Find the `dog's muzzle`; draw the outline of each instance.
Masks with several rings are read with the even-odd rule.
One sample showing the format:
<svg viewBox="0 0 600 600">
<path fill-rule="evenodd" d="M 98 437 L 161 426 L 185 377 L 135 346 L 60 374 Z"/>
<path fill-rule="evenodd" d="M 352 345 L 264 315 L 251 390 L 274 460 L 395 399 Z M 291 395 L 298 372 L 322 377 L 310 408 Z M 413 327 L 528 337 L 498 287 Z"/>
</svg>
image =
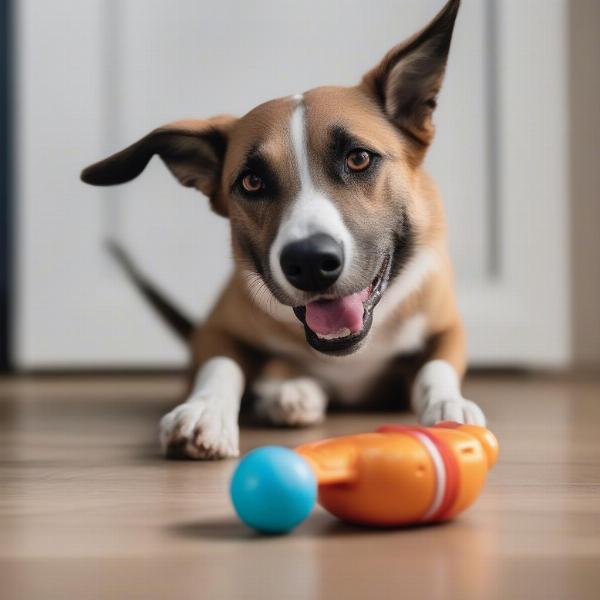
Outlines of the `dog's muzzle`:
<svg viewBox="0 0 600 600">
<path fill-rule="evenodd" d="M 294 313 L 304 326 L 307 341 L 314 349 L 327 354 L 341 355 L 348 354 L 356 350 L 368 334 L 372 323 L 373 311 L 386 288 L 390 277 L 391 269 L 391 260 L 389 254 L 383 259 L 377 274 L 369 287 L 349 295 L 328 299 L 314 300 L 302 306 L 294 306 Z"/>
</svg>

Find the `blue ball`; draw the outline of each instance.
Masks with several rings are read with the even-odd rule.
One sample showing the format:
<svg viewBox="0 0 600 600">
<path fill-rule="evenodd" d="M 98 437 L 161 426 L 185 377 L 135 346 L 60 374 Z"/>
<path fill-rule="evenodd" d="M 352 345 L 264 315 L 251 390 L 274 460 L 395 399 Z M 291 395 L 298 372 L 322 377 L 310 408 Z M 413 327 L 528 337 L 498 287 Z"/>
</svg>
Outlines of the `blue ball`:
<svg viewBox="0 0 600 600">
<path fill-rule="evenodd" d="M 302 522 L 309 514 L 316 503 L 317 493 L 317 482 L 312 469 L 306 460 L 288 448 L 276 446 L 267 446 L 250 451 L 239 463 L 233 475 L 230 486 L 230 494 L 235 510 L 242 521 L 249 526 L 260 531 L 270 533 L 279 533 L 288 532 Z"/>
</svg>

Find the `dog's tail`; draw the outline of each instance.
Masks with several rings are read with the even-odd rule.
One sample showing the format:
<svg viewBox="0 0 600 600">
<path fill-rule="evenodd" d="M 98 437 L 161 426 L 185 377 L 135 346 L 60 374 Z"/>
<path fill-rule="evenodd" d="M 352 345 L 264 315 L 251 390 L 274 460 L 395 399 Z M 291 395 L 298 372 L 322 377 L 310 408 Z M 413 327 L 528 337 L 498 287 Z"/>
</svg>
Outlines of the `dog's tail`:
<svg viewBox="0 0 600 600">
<path fill-rule="evenodd" d="M 109 239 L 106 244 L 108 250 L 133 283 L 135 287 L 166 323 L 183 341 L 189 341 L 194 327 L 193 321 L 177 308 L 175 304 L 144 276 L 121 245 L 114 240 Z"/>
</svg>

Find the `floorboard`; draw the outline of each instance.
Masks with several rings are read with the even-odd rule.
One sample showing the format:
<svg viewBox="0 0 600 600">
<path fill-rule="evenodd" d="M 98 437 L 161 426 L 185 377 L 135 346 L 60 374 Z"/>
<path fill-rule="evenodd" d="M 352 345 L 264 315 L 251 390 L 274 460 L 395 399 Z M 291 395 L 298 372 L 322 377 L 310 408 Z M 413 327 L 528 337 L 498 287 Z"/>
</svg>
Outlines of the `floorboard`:
<svg viewBox="0 0 600 600">
<path fill-rule="evenodd" d="M 262 537 L 244 528 L 234 517 L 227 496 L 228 481 L 236 461 L 203 463 L 163 461 L 155 443 L 158 420 L 183 390 L 179 376 L 129 376 L 41 377 L 0 380 L 0 599 L 86 598 L 305 599 L 403 598 L 448 599 L 595 599 L 600 597 L 600 380 L 592 379 L 487 374 L 469 378 L 466 387 L 467 396 L 481 403 L 501 444 L 501 456 L 478 503 L 452 523 L 439 526 L 383 531 L 348 527 L 319 510 L 290 536 Z M 242 451 L 264 444 L 293 445 L 331 435 L 370 430 L 388 421 L 412 422 L 409 414 L 337 414 L 315 429 L 290 431 L 248 427 L 242 431 Z"/>
</svg>

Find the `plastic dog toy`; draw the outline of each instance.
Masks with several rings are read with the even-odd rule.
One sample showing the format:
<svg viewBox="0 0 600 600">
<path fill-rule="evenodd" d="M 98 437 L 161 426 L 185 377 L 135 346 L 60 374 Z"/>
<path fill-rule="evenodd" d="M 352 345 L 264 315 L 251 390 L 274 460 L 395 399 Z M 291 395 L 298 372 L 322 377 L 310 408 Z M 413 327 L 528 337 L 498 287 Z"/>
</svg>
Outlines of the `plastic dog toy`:
<svg viewBox="0 0 600 600">
<path fill-rule="evenodd" d="M 464 510 L 475 501 L 483 487 L 488 470 L 495 463 L 498 452 L 497 440 L 490 431 L 482 427 L 447 422 L 430 428 L 394 425 L 381 427 L 377 432 L 331 439 L 301 446 L 295 450 L 313 466 L 319 485 L 319 502 L 327 510 L 343 520 L 364 524 L 386 526 L 448 520 Z"/>
<path fill-rule="evenodd" d="M 448 520 L 460 513 L 475 501 L 483 487 L 487 473 L 496 460 L 499 448 L 495 436 L 484 427 L 447 422 L 429 428 L 399 425 L 383 426 L 375 432 L 334 438 L 300 446 L 295 451 L 311 465 L 317 483 L 319 503 L 329 512 L 345 521 L 372 526 L 395 526 Z M 300 522 L 310 510 L 305 501 L 301 512 L 296 508 L 296 518 L 285 520 L 286 506 L 297 506 L 297 494 L 308 500 L 313 483 L 291 454 L 288 466 L 278 459 L 276 469 L 270 463 L 269 453 L 277 449 L 272 447 L 262 457 L 261 470 L 244 468 L 244 462 L 252 457 L 252 452 L 240 462 L 232 483 L 232 498 L 238 514 L 248 524 L 264 531 L 287 531 Z M 259 522 L 251 517 L 257 509 L 261 515 L 272 515 L 272 521 Z M 235 495 L 233 485 L 240 472 L 244 474 L 237 482 Z M 293 480 L 303 481 L 299 487 Z M 250 505 L 255 508 L 245 510 Z"/>
<path fill-rule="evenodd" d="M 269 533 L 282 533 L 291 530 L 305 519 L 313 509 L 317 499 L 317 482 L 313 471 L 309 463 L 293 450 L 277 446 L 267 446 L 250 451 L 240 462 L 231 480 L 230 493 L 235 510 L 242 521 L 252 528 Z"/>
</svg>

